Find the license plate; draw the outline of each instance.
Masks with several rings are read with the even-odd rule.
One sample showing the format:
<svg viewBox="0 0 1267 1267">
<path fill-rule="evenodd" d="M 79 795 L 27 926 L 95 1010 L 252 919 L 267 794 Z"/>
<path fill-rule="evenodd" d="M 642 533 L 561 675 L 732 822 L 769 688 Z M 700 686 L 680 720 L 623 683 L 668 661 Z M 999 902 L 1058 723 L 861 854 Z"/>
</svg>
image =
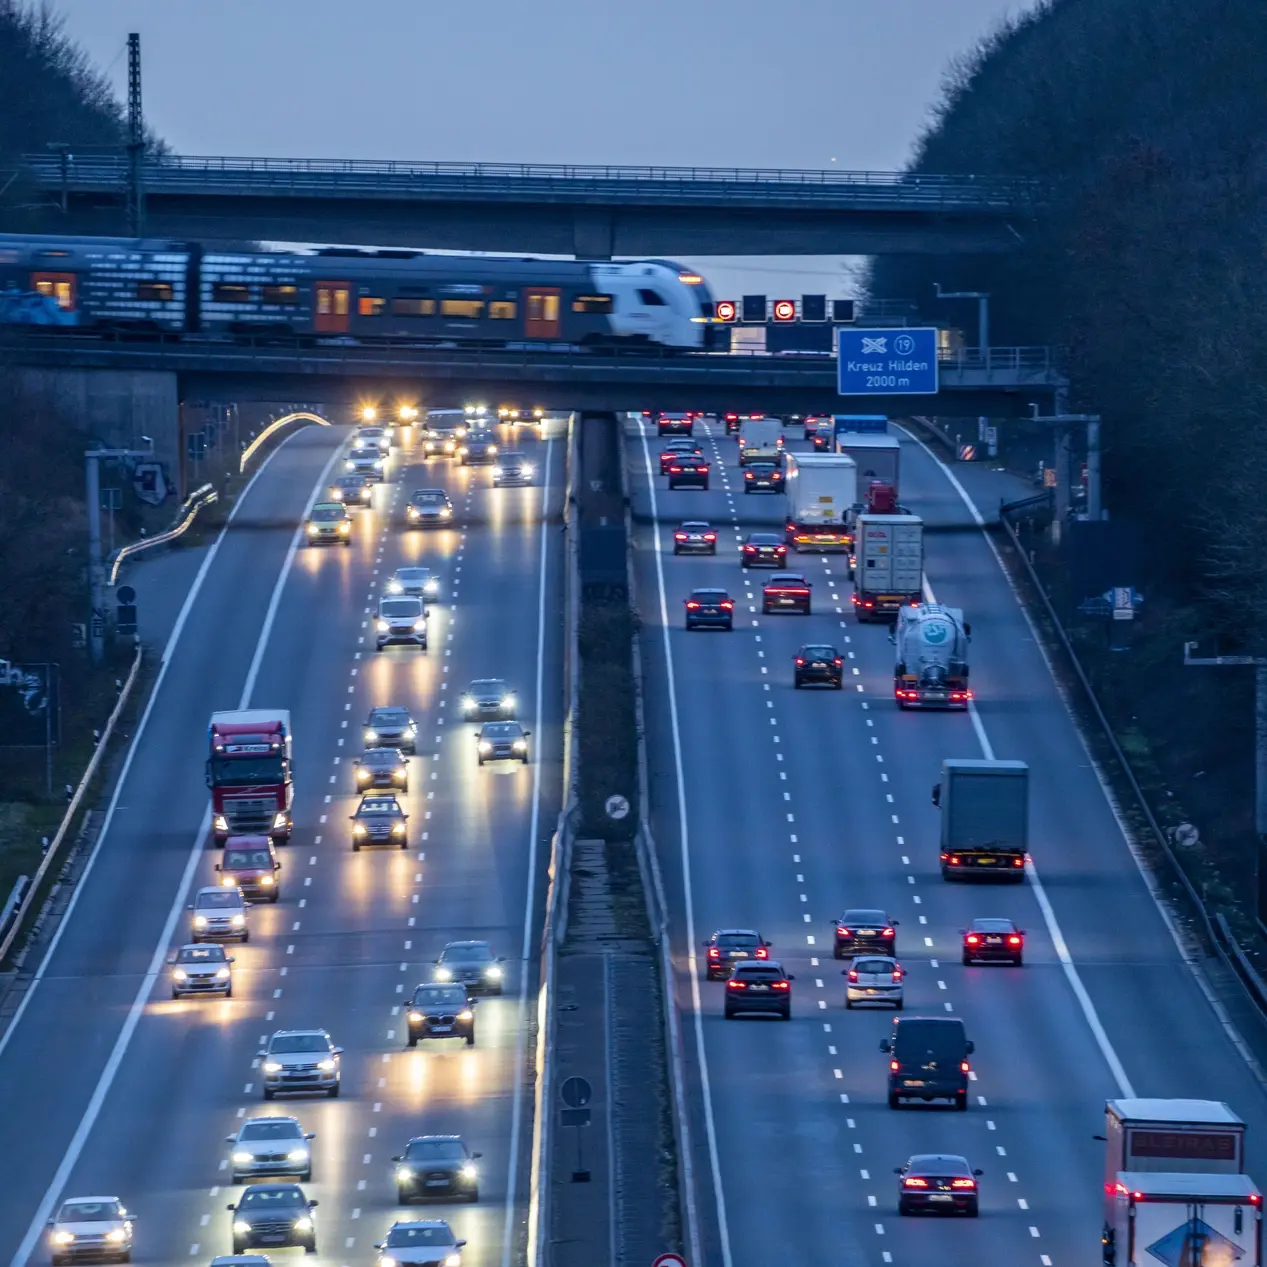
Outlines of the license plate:
<svg viewBox="0 0 1267 1267">
<path fill-rule="evenodd" d="M 934 1201 L 948 1202 L 953 1200 L 953 1196 L 950 1194 L 935 1193 L 933 1194 L 929 1194 L 929 1200 Z"/>
<path fill-rule="evenodd" d="M 761 992 L 768 991 L 769 986 L 762 984 L 755 984 L 750 987 L 754 992 Z"/>
<path fill-rule="evenodd" d="M 425 1181 L 426 1186 L 435 1187 L 448 1187 L 450 1181 L 447 1179 L 430 1179 Z"/>
<path fill-rule="evenodd" d="M 985 940 L 987 945 L 1002 945 L 1002 938 L 997 936 L 987 936 Z"/>
<path fill-rule="evenodd" d="M 745 958 L 749 956 L 746 951 L 733 951 L 729 953 L 731 958 Z"/>
<path fill-rule="evenodd" d="M 284 1233 L 270 1233 L 261 1235 L 259 1239 L 262 1243 L 269 1244 L 281 1244 L 287 1239 Z"/>
<path fill-rule="evenodd" d="M 431 1027 L 433 1032 L 436 1033 L 449 1032 L 452 1028 L 452 1026 L 444 1026 L 436 1025 Z"/>
<path fill-rule="evenodd" d="M 997 860 L 993 857 L 979 857 L 977 860 L 978 865 L 993 865 Z"/>
<path fill-rule="evenodd" d="M 816 661 L 811 663 L 810 667 L 816 669 L 825 669 L 829 666 L 822 662 Z"/>
<path fill-rule="evenodd" d="M 904 1085 L 908 1087 L 924 1087 L 925 1083 L 924 1080 L 914 1080 L 908 1079 L 904 1081 Z"/>
<path fill-rule="evenodd" d="M 933 700 L 941 700 L 946 698 L 946 693 L 943 691 L 930 691 L 925 691 L 926 698 Z"/>
<path fill-rule="evenodd" d="M 859 929 L 857 935 L 857 936 L 864 937 L 872 937 L 877 935 L 875 930 Z"/>
</svg>

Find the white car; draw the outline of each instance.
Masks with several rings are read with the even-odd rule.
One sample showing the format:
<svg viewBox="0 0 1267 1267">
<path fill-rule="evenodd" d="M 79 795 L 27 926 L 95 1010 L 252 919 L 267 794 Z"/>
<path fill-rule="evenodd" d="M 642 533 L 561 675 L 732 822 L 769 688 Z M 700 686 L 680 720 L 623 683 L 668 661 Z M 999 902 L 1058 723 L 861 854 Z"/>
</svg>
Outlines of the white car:
<svg viewBox="0 0 1267 1267">
<path fill-rule="evenodd" d="M 522 452 L 508 452 L 501 455 L 492 469 L 493 485 L 496 488 L 507 486 L 526 486 L 531 484 L 534 470 L 533 465 Z"/>
<path fill-rule="evenodd" d="M 435 598 L 439 593 L 439 582 L 428 567 L 403 567 L 397 569 L 389 579 L 386 586 L 388 594 L 397 595 L 408 595 L 425 599 Z"/>
<path fill-rule="evenodd" d="M 234 958 L 228 955 L 224 947 L 218 944 L 194 944 L 182 946 L 171 961 L 171 995 L 174 1000 L 186 995 L 219 993 L 230 999 L 233 992 L 231 968 Z"/>
<path fill-rule="evenodd" d="M 870 954 L 863 954 L 854 958 L 850 967 L 841 971 L 846 978 L 845 1009 L 852 1009 L 856 1003 L 881 1003 L 903 1011 L 904 1003 L 903 982 L 906 972 L 893 957 Z"/>
<path fill-rule="evenodd" d="M 416 490 L 411 495 L 406 507 L 406 519 L 408 524 L 416 526 L 446 526 L 454 521 L 454 507 L 445 490 L 434 488 Z"/>
<path fill-rule="evenodd" d="M 368 448 L 377 447 L 384 452 L 388 451 L 391 446 L 391 438 L 386 428 L 380 425 L 359 427 L 353 441 L 354 446 L 358 448 Z"/>
<path fill-rule="evenodd" d="M 335 1047 L 325 1030 L 278 1031 L 271 1036 L 267 1048 L 258 1052 L 263 1076 L 263 1096 L 265 1100 L 272 1100 L 278 1092 L 321 1092 L 332 1098 L 339 1096 L 340 1088 L 342 1047 Z"/>
<path fill-rule="evenodd" d="M 372 482 L 381 482 L 385 476 L 386 458 L 380 448 L 376 445 L 372 447 L 355 448 L 350 451 L 344 463 L 345 469 L 348 473 L 363 475 Z"/>
<path fill-rule="evenodd" d="M 240 889 L 217 886 L 207 886 L 199 889 L 189 908 L 192 912 L 192 942 L 231 940 L 249 941 L 246 900 Z"/>
<path fill-rule="evenodd" d="M 118 1197 L 110 1196 L 74 1197 L 63 1201 L 56 1215 L 47 1225 L 52 1264 L 56 1265 L 72 1261 L 131 1262 L 135 1216 L 127 1211 Z"/>
<path fill-rule="evenodd" d="M 295 1176 L 304 1182 L 312 1179 L 311 1150 L 308 1143 L 315 1137 L 314 1133 L 305 1132 L 297 1119 L 289 1116 L 269 1116 L 246 1119 L 236 1134 L 225 1137 L 231 1147 L 229 1158 L 232 1183 L 242 1182 L 248 1177 Z"/>
<path fill-rule="evenodd" d="M 422 598 L 403 596 L 380 598 L 375 623 L 376 650 L 381 651 L 388 645 L 405 644 L 417 646 L 425 651 L 428 645 L 426 612 Z"/>
<path fill-rule="evenodd" d="M 461 1249 L 467 1242 L 457 1238 L 448 1223 L 442 1220 L 401 1220 L 392 1224 L 388 1231 L 385 1241 L 374 1246 L 379 1252 L 378 1267 L 414 1267 L 421 1264 L 430 1267 L 461 1267 Z"/>
</svg>

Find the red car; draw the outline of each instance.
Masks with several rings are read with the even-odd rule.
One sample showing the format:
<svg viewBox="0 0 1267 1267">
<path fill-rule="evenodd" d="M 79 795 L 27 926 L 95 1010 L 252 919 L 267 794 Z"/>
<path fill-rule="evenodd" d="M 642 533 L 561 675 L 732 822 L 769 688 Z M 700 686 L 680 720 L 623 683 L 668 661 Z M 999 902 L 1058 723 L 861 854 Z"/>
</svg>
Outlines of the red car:
<svg viewBox="0 0 1267 1267">
<path fill-rule="evenodd" d="M 968 928 L 963 931 L 962 961 L 964 965 L 985 961 L 1004 962 L 1022 967 L 1025 931 L 1017 927 L 1011 919 L 982 918 L 973 920 Z"/>
</svg>

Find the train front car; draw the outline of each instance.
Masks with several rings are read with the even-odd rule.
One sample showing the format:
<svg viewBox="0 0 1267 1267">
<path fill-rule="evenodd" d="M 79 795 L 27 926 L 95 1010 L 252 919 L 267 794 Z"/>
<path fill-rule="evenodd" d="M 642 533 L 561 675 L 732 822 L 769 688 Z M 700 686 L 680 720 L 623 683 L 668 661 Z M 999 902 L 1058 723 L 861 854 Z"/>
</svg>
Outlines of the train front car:
<svg viewBox="0 0 1267 1267">
<path fill-rule="evenodd" d="M 595 288 L 611 301 L 607 309 L 612 339 L 618 342 L 688 350 L 718 350 L 730 331 L 715 320 L 712 294 L 703 278 L 691 269 L 667 259 L 591 264 Z"/>
</svg>

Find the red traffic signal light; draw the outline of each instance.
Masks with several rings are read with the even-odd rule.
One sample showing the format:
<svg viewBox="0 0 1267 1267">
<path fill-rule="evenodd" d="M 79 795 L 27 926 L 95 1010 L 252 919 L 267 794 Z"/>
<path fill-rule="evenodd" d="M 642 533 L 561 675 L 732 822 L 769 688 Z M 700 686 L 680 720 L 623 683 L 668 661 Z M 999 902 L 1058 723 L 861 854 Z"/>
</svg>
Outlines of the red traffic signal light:
<svg viewBox="0 0 1267 1267">
<path fill-rule="evenodd" d="M 773 305 L 773 317 L 776 322 L 790 322 L 795 320 L 796 314 L 796 306 L 793 300 L 776 300 Z"/>
<path fill-rule="evenodd" d="M 734 301 L 723 300 L 716 302 L 715 311 L 717 319 L 723 322 L 734 322 L 737 317 L 737 306 Z"/>
</svg>

